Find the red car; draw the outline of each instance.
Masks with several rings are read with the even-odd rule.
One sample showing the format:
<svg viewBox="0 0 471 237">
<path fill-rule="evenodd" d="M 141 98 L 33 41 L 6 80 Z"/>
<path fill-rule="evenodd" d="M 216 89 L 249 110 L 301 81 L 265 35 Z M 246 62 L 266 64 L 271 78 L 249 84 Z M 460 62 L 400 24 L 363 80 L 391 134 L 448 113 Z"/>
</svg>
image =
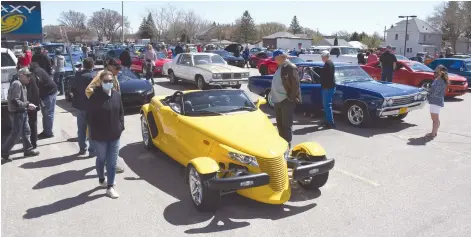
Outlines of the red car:
<svg viewBox="0 0 471 237">
<path fill-rule="evenodd" d="M 170 59 L 166 57 L 168 56 L 161 52 L 157 52 L 157 55 L 158 59 L 155 63 L 154 71 L 154 75 L 160 76 L 162 75 L 162 71 L 163 65 L 167 62 L 173 61 Z M 144 57 L 144 53 L 141 53 L 138 57 L 134 57 L 132 60 L 131 71 L 138 73 L 143 73 L 145 64 Z"/>
<path fill-rule="evenodd" d="M 399 60 L 397 63 L 397 68 L 393 75 L 393 82 L 396 83 L 420 87 L 429 88 L 434 79 L 434 71 L 425 65 L 421 63 L 415 61 L 411 61 Z M 460 96 L 466 93 L 468 85 L 466 78 L 455 74 L 449 74 L 449 79 L 450 83 L 447 88 L 446 97 L 451 97 Z M 381 68 L 378 61 L 372 63 L 361 66 L 368 74 L 376 80 L 381 80 Z"/>
<path fill-rule="evenodd" d="M 271 75 L 275 73 L 278 67 L 278 66 L 273 57 L 269 57 L 269 58 L 259 60 L 259 64 L 257 66 L 261 75 Z M 294 57 L 290 56 L 289 55 L 288 60 L 294 64 L 302 62 L 305 62 L 305 60 L 298 57 Z"/>
<path fill-rule="evenodd" d="M 261 60 L 264 60 L 272 57 L 273 53 L 269 51 L 260 51 L 262 52 L 257 52 L 253 54 L 250 55 L 249 60 L 249 64 L 251 68 L 256 68 L 258 64 L 259 64 Z"/>
</svg>

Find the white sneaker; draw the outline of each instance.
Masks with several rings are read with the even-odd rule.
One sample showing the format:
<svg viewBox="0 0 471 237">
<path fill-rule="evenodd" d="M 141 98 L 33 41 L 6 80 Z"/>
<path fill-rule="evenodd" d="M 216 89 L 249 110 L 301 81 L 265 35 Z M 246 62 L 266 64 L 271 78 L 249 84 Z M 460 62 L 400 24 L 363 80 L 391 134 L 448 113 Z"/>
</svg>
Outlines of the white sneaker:
<svg viewBox="0 0 471 237">
<path fill-rule="evenodd" d="M 116 190 L 112 187 L 110 188 L 108 188 L 106 192 L 107 195 L 111 198 L 115 199 L 119 197 L 119 195 Z"/>
<path fill-rule="evenodd" d="M 106 178 L 101 184 L 99 181 L 99 185 L 102 187 L 107 188 L 108 186 Z M 116 180 L 113 185 L 114 186 L 116 186 Z"/>
</svg>

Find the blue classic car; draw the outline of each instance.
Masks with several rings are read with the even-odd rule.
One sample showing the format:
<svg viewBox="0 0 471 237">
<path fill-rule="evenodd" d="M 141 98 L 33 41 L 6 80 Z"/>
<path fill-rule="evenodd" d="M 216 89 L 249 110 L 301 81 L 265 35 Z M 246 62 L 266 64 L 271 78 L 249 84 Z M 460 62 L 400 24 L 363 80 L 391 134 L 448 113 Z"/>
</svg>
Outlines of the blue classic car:
<svg viewBox="0 0 471 237">
<path fill-rule="evenodd" d="M 405 85 L 387 82 L 378 82 L 371 78 L 360 66 L 343 63 L 335 63 L 336 91 L 333 100 L 333 108 L 334 112 L 344 114 L 349 123 L 354 126 L 363 126 L 368 124 L 376 118 L 385 117 L 397 120 L 401 120 L 405 118 L 410 111 L 416 110 L 422 108 L 425 104 L 427 92 L 423 89 Z M 323 66 L 323 62 L 303 62 L 297 64 L 301 80 L 302 109 L 319 110 L 323 109 L 322 104 L 321 87 L 319 78 L 316 78 L 314 72 L 321 76 L 321 70 Z M 270 92 L 272 79 L 272 75 L 264 76 L 253 76 L 249 78 L 248 87 L 250 91 L 259 95 L 266 97 L 269 105 L 273 106 Z"/>
<path fill-rule="evenodd" d="M 228 64 L 233 66 L 244 67 L 245 63 L 245 59 L 242 56 L 236 57 L 231 53 L 225 50 L 211 50 L 213 51 L 208 51 L 208 52 L 217 54 L 221 56 L 227 63 Z"/>
<path fill-rule="evenodd" d="M 471 59 L 451 58 L 439 58 L 437 59 L 436 59 L 428 65 L 431 69 L 435 69 L 438 65 L 442 65 L 446 67 L 450 73 L 456 74 L 462 76 L 466 78 L 468 82 L 468 87 L 471 87 Z"/>
</svg>

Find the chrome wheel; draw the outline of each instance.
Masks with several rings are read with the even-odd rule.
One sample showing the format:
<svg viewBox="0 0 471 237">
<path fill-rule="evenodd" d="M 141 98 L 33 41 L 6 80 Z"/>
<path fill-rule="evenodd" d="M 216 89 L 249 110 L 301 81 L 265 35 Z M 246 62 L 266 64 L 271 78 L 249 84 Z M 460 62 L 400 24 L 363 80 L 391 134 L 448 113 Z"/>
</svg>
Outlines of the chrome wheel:
<svg viewBox="0 0 471 237">
<path fill-rule="evenodd" d="M 142 136 L 144 144 L 146 147 L 149 146 L 149 132 L 146 119 L 143 117 L 145 116 L 141 116 L 141 126 Z"/>
<path fill-rule="evenodd" d="M 355 104 L 351 106 L 350 106 L 347 112 L 348 114 L 348 119 L 351 124 L 355 125 L 359 125 L 363 123 L 364 119 L 364 111 L 359 105 Z"/>
<path fill-rule="evenodd" d="M 189 179 L 190 193 L 193 200 L 196 205 L 200 205 L 202 202 L 203 190 L 201 180 L 199 175 L 195 168 L 191 167 L 189 173 L 188 177 Z"/>
<path fill-rule="evenodd" d="M 175 76 L 173 72 L 174 71 L 170 71 L 169 73 L 169 77 L 170 83 L 175 83 L 176 81 Z"/>
<path fill-rule="evenodd" d="M 204 81 L 201 77 L 197 79 L 197 85 L 198 89 L 203 90 L 204 88 Z"/>
</svg>

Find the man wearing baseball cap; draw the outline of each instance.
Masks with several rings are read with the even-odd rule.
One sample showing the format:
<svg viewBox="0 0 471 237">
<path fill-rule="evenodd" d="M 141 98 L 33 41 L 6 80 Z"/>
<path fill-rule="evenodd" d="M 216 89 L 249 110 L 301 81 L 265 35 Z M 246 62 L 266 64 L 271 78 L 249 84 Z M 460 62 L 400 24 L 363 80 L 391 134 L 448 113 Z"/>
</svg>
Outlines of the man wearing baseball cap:
<svg viewBox="0 0 471 237">
<path fill-rule="evenodd" d="M 335 128 L 335 125 L 333 117 L 332 106 L 332 101 L 336 90 L 335 75 L 335 67 L 333 63 L 330 59 L 330 55 L 329 51 L 323 50 L 321 54 L 322 61 L 325 63 L 321 74 L 321 82 L 322 94 L 323 104 L 325 116 L 325 122 L 322 127 Z"/>
<path fill-rule="evenodd" d="M 8 137 L 4 143 L 1 150 L 1 158 L 11 161 L 9 157 L 11 149 L 22 137 L 24 156 L 37 156 L 40 152 L 34 151 L 30 139 L 30 128 L 28 122 L 27 110 L 36 110 L 37 107 L 33 104 L 27 101 L 27 91 L 26 86 L 30 81 L 31 73 L 27 67 L 25 67 L 18 70 L 18 80 L 14 80 L 11 84 L 8 91 L 8 108 L 10 120 L 11 120 L 12 128 Z"/>
<path fill-rule="evenodd" d="M 278 131 L 280 136 L 286 140 L 291 147 L 293 117 L 296 103 L 301 103 L 299 74 L 296 66 L 287 59 L 288 55 L 284 52 L 280 50 L 273 51 L 273 56 L 278 66 L 278 68 L 273 77 L 271 88 L 272 99 L 274 103 Z"/>
</svg>

